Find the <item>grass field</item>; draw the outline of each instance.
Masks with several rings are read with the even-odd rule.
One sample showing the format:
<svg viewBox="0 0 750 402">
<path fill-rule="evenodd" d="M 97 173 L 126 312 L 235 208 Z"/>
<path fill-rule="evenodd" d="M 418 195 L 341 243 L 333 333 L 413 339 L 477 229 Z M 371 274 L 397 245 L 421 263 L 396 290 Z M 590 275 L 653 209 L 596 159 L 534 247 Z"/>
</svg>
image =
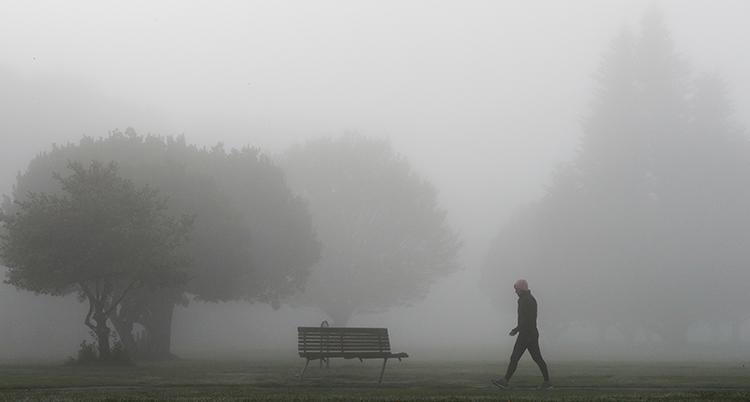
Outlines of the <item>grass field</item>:
<svg viewBox="0 0 750 402">
<path fill-rule="evenodd" d="M 536 391 L 541 379 L 536 367 L 528 357 L 523 359 L 508 391 L 495 388 L 488 380 L 498 377 L 506 362 L 496 361 L 415 360 L 389 361 L 382 384 L 377 383 L 381 362 L 333 359 L 329 369 L 321 369 L 316 361 L 311 363 L 302 382 L 297 379 L 305 360 L 236 357 L 232 359 L 214 359 L 198 358 L 156 363 L 143 363 L 129 367 L 95 367 L 67 366 L 60 363 L 0 363 L 0 401 L 334 401 L 583 401 L 750 401 L 750 368 L 739 363 L 695 362 L 666 363 L 652 362 L 548 362 L 555 389 L 547 391 Z"/>
</svg>

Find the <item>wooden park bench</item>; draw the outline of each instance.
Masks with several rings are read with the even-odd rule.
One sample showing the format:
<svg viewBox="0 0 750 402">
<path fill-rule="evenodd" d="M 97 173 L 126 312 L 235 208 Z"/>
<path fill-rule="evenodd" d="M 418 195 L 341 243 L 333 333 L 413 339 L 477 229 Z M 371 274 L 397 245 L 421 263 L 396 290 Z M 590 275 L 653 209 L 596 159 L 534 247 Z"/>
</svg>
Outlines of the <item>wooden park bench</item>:
<svg viewBox="0 0 750 402">
<path fill-rule="evenodd" d="M 388 359 L 395 358 L 401 359 L 409 357 L 407 353 L 391 353 L 388 332 L 386 328 L 360 328 L 338 327 L 298 327 L 298 349 L 300 357 L 306 358 L 306 363 L 299 377 L 301 382 L 310 360 L 335 358 L 354 359 L 384 359 L 378 383 L 382 382 L 383 375 Z"/>
</svg>

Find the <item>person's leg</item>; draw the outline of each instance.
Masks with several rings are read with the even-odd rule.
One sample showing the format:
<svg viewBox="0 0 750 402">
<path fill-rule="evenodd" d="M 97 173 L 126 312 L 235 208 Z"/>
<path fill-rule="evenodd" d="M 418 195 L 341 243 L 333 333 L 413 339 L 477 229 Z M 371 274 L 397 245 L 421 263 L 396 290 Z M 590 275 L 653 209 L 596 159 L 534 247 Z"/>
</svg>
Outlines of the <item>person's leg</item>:
<svg viewBox="0 0 750 402">
<path fill-rule="evenodd" d="M 516 341 L 514 347 L 506 373 L 504 377 L 505 381 L 510 381 L 510 380 L 516 369 L 519 361 L 523 354 L 527 348 L 527 345 L 524 339 L 519 336 Z"/>
<path fill-rule="evenodd" d="M 531 341 L 528 346 L 528 349 L 534 361 L 539 367 L 544 379 L 544 382 L 549 382 L 549 378 L 548 369 L 546 363 L 542 357 L 539 346 L 538 341 L 538 337 Z"/>
</svg>

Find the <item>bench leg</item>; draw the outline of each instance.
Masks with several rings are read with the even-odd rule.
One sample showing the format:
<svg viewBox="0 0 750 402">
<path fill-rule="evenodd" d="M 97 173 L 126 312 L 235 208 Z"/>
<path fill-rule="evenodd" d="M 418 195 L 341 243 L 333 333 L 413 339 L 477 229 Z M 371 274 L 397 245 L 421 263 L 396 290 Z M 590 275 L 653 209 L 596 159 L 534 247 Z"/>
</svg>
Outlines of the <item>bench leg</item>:
<svg viewBox="0 0 750 402">
<path fill-rule="evenodd" d="M 304 367 L 299 377 L 299 381 L 301 381 L 307 368 L 310 361 L 310 359 L 306 359 L 306 362 Z"/>
<path fill-rule="evenodd" d="M 389 359 L 385 358 L 382 367 L 380 377 L 378 383 L 382 383 L 382 379 L 384 374 L 384 369 L 385 371 L 387 360 Z"/>
</svg>

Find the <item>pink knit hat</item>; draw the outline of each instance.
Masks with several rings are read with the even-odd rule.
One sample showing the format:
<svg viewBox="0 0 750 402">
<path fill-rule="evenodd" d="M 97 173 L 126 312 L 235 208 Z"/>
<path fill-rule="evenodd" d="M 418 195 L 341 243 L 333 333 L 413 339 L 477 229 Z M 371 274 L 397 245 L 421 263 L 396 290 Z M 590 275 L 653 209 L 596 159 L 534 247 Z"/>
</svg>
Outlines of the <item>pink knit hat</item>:
<svg viewBox="0 0 750 402">
<path fill-rule="evenodd" d="M 528 291 L 529 289 L 527 281 L 524 279 L 520 279 L 514 283 L 514 288 L 517 289 L 525 291 Z"/>
</svg>

